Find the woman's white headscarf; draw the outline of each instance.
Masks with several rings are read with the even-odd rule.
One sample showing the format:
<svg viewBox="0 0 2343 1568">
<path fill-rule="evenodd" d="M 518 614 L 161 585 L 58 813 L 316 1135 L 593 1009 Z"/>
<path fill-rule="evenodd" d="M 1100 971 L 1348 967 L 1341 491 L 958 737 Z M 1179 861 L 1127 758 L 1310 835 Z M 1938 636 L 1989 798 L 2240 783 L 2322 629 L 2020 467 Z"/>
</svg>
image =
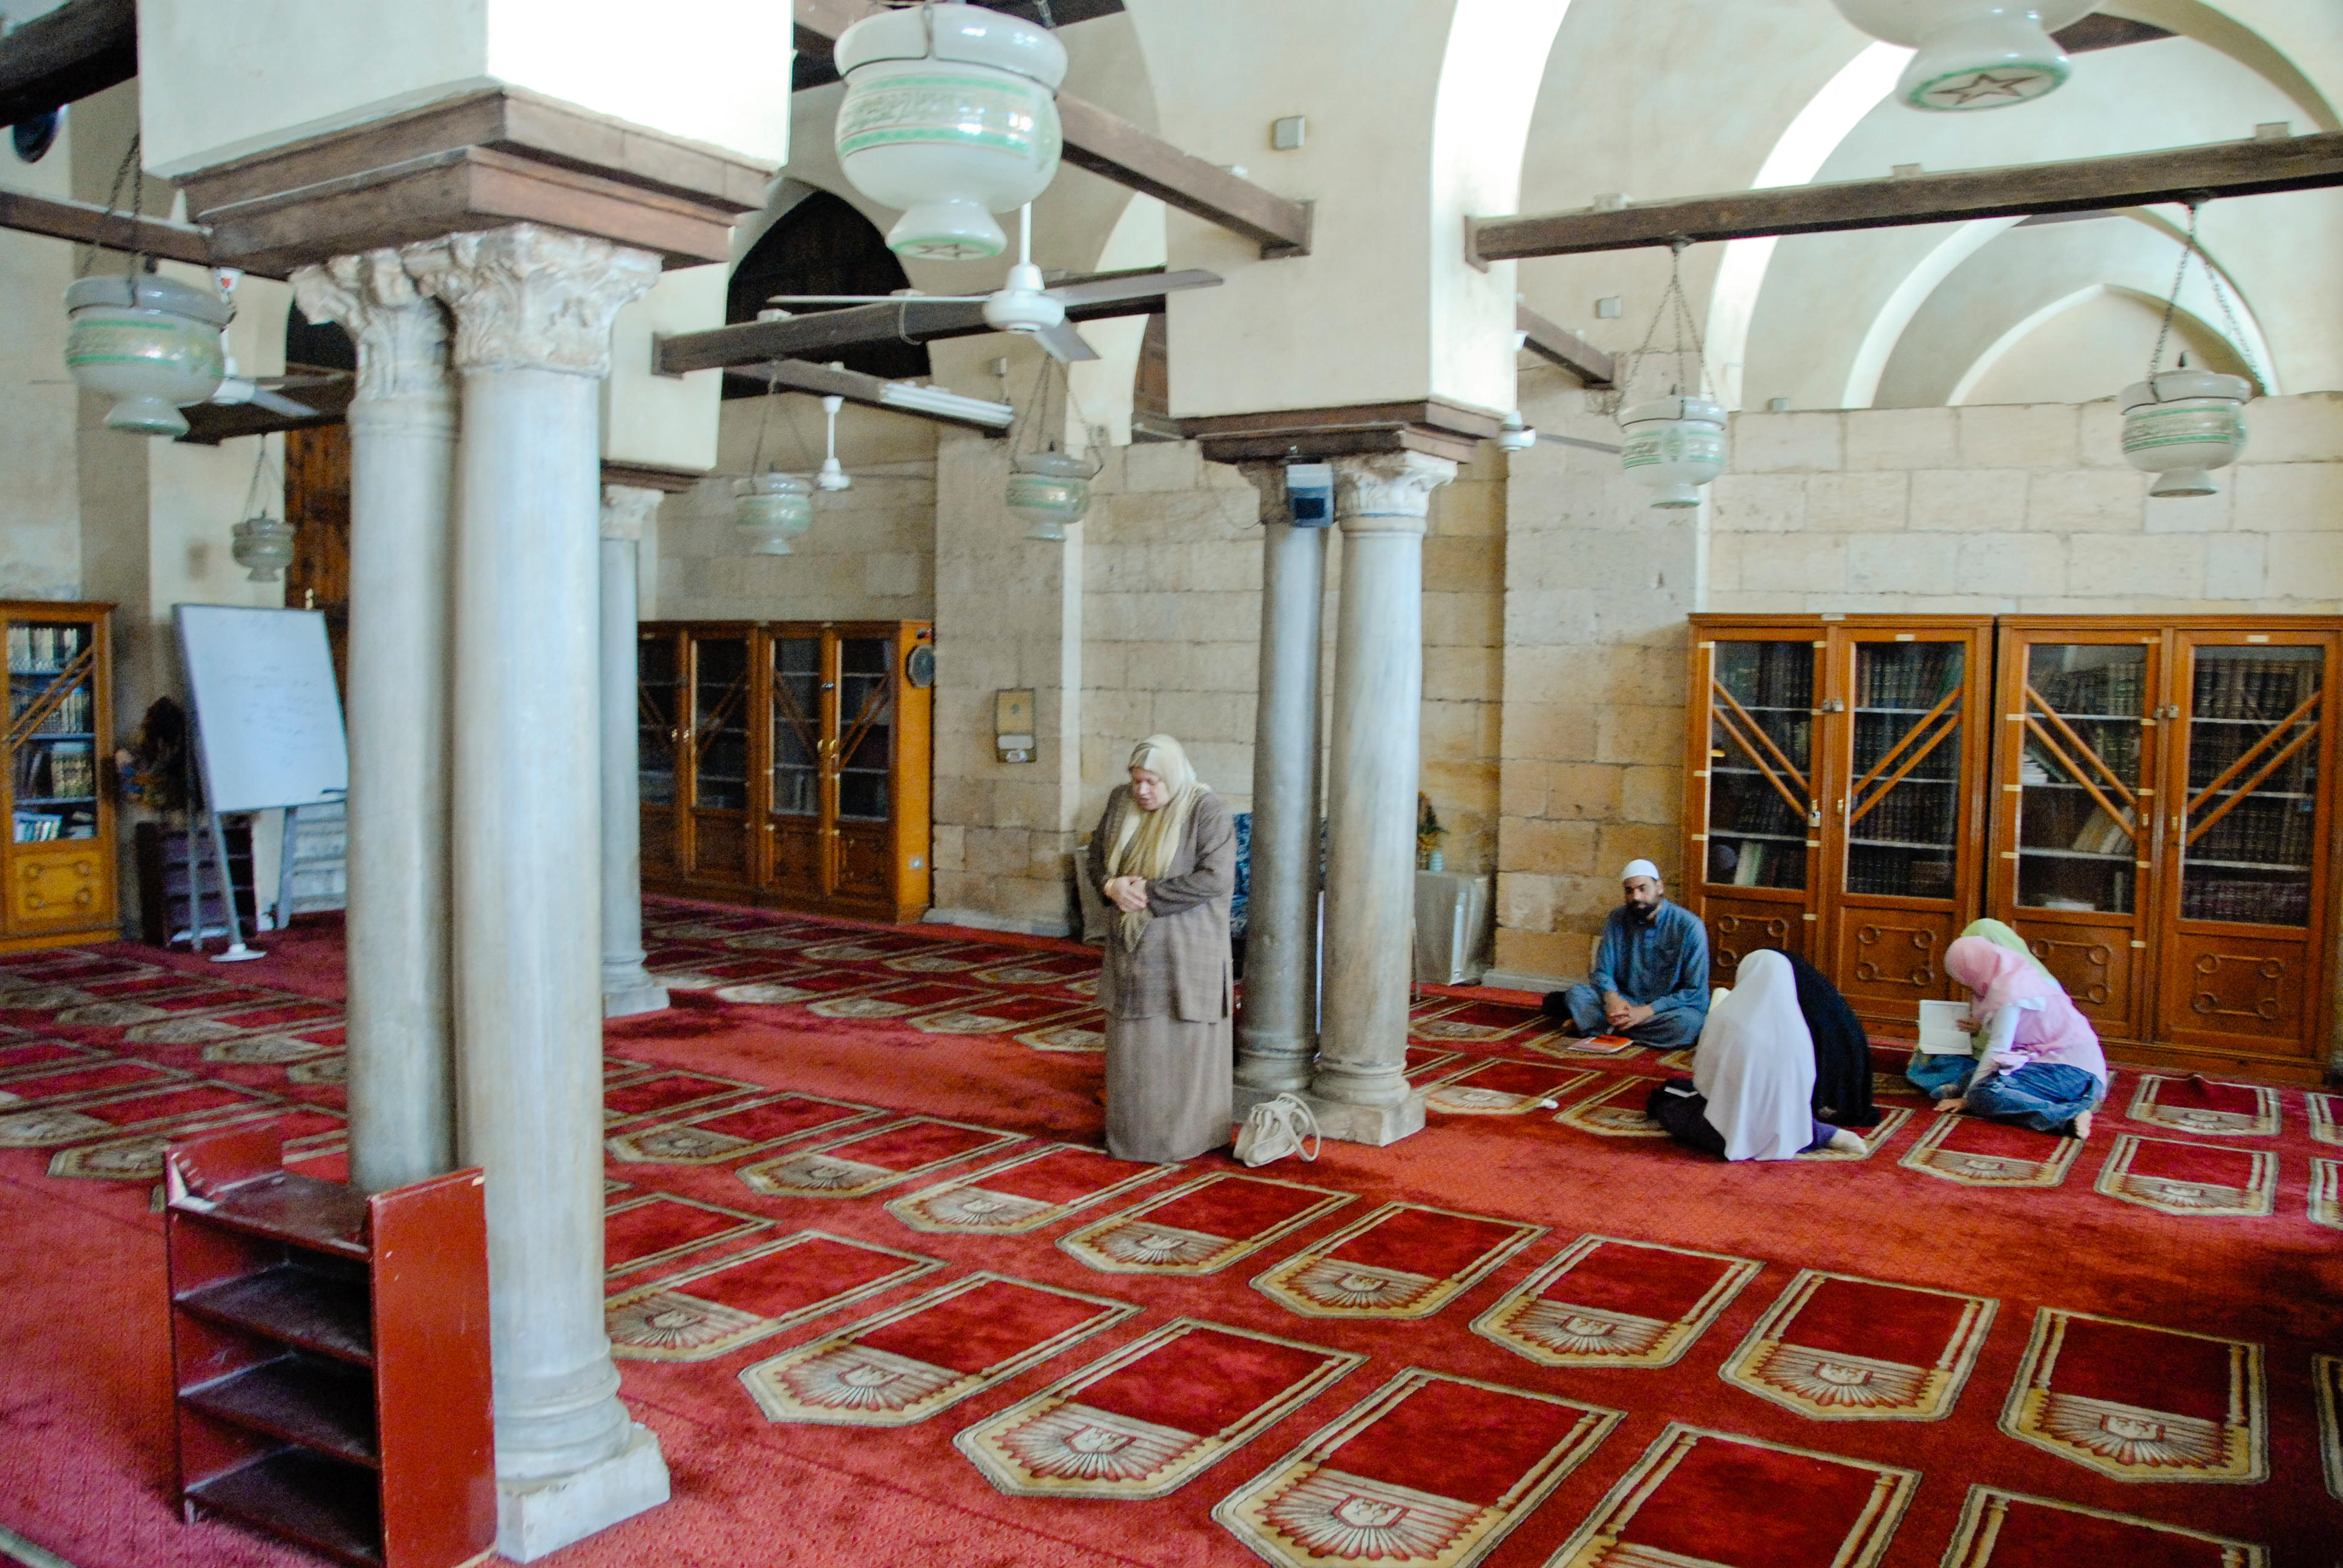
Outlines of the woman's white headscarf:
<svg viewBox="0 0 2343 1568">
<path fill-rule="evenodd" d="M 1705 1119 L 1725 1140 L 1727 1160 L 1784 1160 L 1802 1152 L 1813 1138 L 1812 1096 L 1816 1078 L 1812 1037 L 1797 1004 L 1795 973 L 1781 953 L 1768 950 L 1753 953 L 1742 961 L 1735 987 L 1709 1013 L 1694 1059 L 1694 1086 L 1706 1098 Z"/>
<path fill-rule="evenodd" d="M 1180 742 L 1167 734 L 1155 734 L 1141 741 L 1131 753 L 1127 766 L 1152 773 L 1162 781 L 1169 794 L 1164 805 L 1151 812 L 1141 809 L 1134 799 L 1128 799 L 1106 859 L 1109 877 L 1135 876 L 1151 882 L 1169 875 L 1197 802 L 1210 788 L 1199 779 Z M 1117 923 L 1127 951 L 1135 951 L 1151 916 L 1143 910 L 1119 914 Z"/>
</svg>

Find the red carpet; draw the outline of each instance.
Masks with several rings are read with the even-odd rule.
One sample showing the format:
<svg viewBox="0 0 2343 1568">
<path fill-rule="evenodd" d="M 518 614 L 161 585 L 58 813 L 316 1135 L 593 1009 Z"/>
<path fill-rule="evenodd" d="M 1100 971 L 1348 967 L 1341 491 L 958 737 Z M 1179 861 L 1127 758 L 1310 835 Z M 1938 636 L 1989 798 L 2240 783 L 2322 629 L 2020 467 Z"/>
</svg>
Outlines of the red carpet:
<svg viewBox="0 0 2343 1568">
<path fill-rule="evenodd" d="M 610 1326 L 629 1404 L 666 1447 L 677 1501 L 556 1558 L 572 1564 L 1244 1564 L 1626 1568 L 1686 1559 L 1742 1568 L 2031 1568 L 2103 1563 L 2333 1566 L 2343 1524 L 2343 1107 L 2330 1095 L 2124 1070 L 2087 1144 L 1933 1113 L 1903 1097 L 1865 1154 L 1729 1168 L 1650 1135 L 1642 1089 L 1673 1062 L 1574 1058 L 1515 998 L 1443 988 L 1419 1005 L 1412 1071 L 1443 1090 L 1425 1135 L 1246 1174 L 1222 1155 L 1164 1169 L 1101 1156 L 1094 960 L 1071 944 L 657 904 L 653 940 L 678 1006 L 609 1028 Z M 126 945 L 0 959 L 0 1522 L 85 1568 L 308 1563 L 221 1523 L 181 1525 L 173 1508 L 159 1226 L 147 1200 L 168 1137 L 256 1118 L 282 1119 L 305 1170 L 340 1169 L 339 930 L 322 920 L 269 937 L 270 958 L 232 970 Z"/>
</svg>

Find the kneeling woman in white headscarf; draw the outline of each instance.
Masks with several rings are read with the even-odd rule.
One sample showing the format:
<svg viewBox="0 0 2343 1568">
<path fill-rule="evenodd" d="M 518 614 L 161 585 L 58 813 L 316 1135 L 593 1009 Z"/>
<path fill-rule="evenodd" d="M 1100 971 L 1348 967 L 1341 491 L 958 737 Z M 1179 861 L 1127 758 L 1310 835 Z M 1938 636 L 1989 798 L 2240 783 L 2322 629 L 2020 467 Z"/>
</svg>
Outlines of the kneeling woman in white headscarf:
<svg viewBox="0 0 2343 1568">
<path fill-rule="evenodd" d="M 1779 951 L 1755 951 L 1741 962 L 1736 986 L 1710 1010 L 1694 1058 L 1694 1079 L 1664 1081 L 1648 1098 L 1647 1113 L 1680 1141 L 1730 1161 L 1782 1160 L 1826 1147 L 1859 1153 L 1865 1145 L 1855 1133 L 1816 1121 L 1811 1112 L 1816 1071 L 1813 1038 L 1800 1009 L 1793 967 Z"/>
<path fill-rule="evenodd" d="M 1235 822 L 1225 802 L 1198 779 L 1178 740 L 1157 734 L 1141 742 L 1129 758 L 1130 782 L 1114 789 L 1089 847 L 1086 875 L 1117 913 L 1105 945 L 1100 999 L 1105 1011 L 1106 1145 L 1118 1159 L 1150 1161 L 1182 1161 L 1230 1142 L 1232 1116 L 1232 1050 L 1230 909 L 1235 869 Z"/>
</svg>

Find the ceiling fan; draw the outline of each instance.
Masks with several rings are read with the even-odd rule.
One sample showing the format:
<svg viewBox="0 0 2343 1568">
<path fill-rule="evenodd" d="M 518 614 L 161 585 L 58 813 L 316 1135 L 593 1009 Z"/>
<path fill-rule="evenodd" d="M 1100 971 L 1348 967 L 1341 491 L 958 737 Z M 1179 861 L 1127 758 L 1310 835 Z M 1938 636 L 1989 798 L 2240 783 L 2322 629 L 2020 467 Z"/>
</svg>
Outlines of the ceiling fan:
<svg viewBox="0 0 2343 1568">
<path fill-rule="evenodd" d="M 1102 278 L 1053 287 L 1047 286 L 1040 269 L 1031 261 L 1031 208 L 1029 203 L 1020 212 L 1020 261 L 1011 268 L 1006 286 L 988 295 L 935 296 L 909 291 L 893 295 L 786 295 L 770 297 L 769 304 L 785 307 L 803 305 L 885 305 L 904 303 L 981 305 L 983 321 L 994 329 L 1030 336 L 1051 357 L 1061 362 L 1097 360 L 1100 357 L 1066 319 L 1068 307 L 1102 305 L 1161 295 L 1170 290 L 1217 285 L 1222 279 L 1208 272 L 1153 273 L 1121 278 Z"/>
</svg>

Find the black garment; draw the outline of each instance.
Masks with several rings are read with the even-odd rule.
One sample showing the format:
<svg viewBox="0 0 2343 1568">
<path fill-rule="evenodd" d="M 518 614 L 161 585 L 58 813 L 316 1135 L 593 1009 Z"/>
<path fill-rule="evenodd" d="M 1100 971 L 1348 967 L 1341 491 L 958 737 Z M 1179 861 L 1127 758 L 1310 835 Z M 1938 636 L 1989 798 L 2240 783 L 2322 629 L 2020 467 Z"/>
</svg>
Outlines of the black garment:
<svg viewBox="0 0 2343 1568">
<path fill-rule="evenodd" d="M 1705 1118 L 1706 1098 L 1696 1091 L 1692 1079 L 1667 1079 L 1656 1085 L 1647 1097 L 1646 1115 L 1662 1126 L 1676 1141 L 1721 1160 L 1726 1158 L 1727 1143 L 1723 1134 Z M 1825 1147 L 1835 1129 L 1818 1121 L 1813 1131 L 1814 1137 L 1803 1153 Z"/>
<path fill-rule="evenodd" d="M 1865 1128 L 1876 1126 L 1883 1117 L 1873 1101 L 1873 1070 L 1866 1032 L 1845 998 L 1821 972 L 1802 958 L 1786 954 L 1794 972 L 1799 1010 L 1813 1038 L 1815 1069 L 1813 1111 L 1817 1120 L 1839 1127 Z"/>
</svg>

